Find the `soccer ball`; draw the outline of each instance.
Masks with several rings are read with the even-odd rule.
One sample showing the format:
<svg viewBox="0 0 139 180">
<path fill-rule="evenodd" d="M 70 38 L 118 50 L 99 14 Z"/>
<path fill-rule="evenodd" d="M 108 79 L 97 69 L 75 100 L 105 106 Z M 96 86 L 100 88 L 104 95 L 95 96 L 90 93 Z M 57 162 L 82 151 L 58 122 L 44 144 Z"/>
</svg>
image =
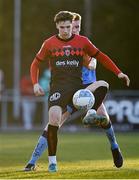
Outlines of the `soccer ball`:
<svg viewBox="0 0 139 180">
<path fill-rule="evenodd" d="M 83 109 L 88 110 L 92 108 L 95 102 L 95 98 L 93 94 L 90 90 L 86 89 L 81 89 L 77 91 L 76 91 L 73 96 L 73 104 L 76 109 Z"/>
</svg>

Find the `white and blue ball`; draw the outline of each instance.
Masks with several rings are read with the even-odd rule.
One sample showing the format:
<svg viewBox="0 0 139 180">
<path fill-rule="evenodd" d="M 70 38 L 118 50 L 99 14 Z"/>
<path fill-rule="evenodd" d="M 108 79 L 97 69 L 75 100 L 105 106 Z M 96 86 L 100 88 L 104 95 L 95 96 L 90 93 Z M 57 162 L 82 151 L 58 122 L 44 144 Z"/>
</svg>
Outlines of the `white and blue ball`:
<svg viewBox="0 0 139 180">
<path fill-rule="evenodd" d="M 76 91 L 73 96 L 73 105 L 74 105 L 76 109 L 83 109 L 88 110 L 92 108 L 95 102 L 95 98 L 93 94 L 90 90 L 86 89 L 81 89 L 77 91 Z"/>
</svg>

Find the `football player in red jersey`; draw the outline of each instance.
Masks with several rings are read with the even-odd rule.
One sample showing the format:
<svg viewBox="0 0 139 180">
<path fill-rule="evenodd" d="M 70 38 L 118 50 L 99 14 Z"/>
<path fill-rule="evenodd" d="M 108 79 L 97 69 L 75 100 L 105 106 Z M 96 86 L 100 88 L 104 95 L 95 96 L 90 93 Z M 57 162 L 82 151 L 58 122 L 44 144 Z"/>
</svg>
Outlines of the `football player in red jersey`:
<svg viewBox="0 0 139 180">
<path fill-rule="evenodd" d="M 31 73 L 32 81 L 34 85 L 34 92 L 36 96 L 45 95 L 43 90 L 38 83 L 39 63 L 47 59 L 51 60 L 50 61 L 52 78 L 51 76 L 50 96 L 48 100 L 49 102 L 49 122 L 47 136 L 48 140 L 49 164 L 49 169 L 48 167 L 49 172 L 53 172 L 57 171 L 56 151 L 57 149 L 57 131 L 60 124 L 62 118 L 62 114 L 66 109 L 67 104 L 70 104 L 73 95 L 75 91 L 82 88 L 81 74 L 81 70 L 83 65 L 83 58 L 84 54 L 88 54 L 91 57 L 97 58 L 97 60 L 110 70 L 115 73 L 118 77 L 126 80 L 127 85 L 129 85 L 129 81 L 128 76 L 121 72 L 121 70 L 114 64 L 112 60 L 93 45 L 86 37 L 78 35 L 72 35 L 72 21 L 74 18 L 73 14 L 67 11 L 62 11 L 55 15 L 55 19 L 56 26 L 59 32 L 58 35 L 55 35 L 45 41 L 42 46 L 40 50 L 37 54 L 31 66 Z M 107 92 L 107 86 L 103 86 L 96 89 L 94 93 L 96 98 L 96 102 L 93 108 L 97 110 L 101 104 Z M 101 94 L 101 96 L 98 95 Z"/>
</svg>

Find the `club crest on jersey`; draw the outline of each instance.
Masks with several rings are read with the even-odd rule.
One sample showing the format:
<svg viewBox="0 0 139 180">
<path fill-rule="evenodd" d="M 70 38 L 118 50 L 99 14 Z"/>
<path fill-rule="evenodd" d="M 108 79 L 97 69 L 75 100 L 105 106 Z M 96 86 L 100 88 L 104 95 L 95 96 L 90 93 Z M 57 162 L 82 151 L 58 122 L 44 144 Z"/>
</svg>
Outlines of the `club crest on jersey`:
<svg viewBox="0 0 139 180">
<path fill-rule="evenodd" d="M 50 101 L 54 101 L 58 100 L 61 96 L 62 95 L 58 92 L 55 92 L 55 93 L 51 95 L 49 99 Z"/>
<path fill-rule="evenodd" d="M 64 52 L 65 55 L 68 56 L 70 55 L 70 50 L 69 49 L 65 49 Z"/>
</svg>

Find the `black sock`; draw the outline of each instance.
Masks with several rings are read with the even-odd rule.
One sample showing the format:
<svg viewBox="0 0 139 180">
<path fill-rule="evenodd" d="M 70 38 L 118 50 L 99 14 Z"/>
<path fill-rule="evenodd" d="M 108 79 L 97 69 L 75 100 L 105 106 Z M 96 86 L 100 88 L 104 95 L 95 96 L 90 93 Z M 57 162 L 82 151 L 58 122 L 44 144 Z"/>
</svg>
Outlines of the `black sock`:
<svg viewBox="0 0 139 180">
<path fill-rule="evenodd" d="M 107 87 L 102 86 L 98 88 L 94 91 L 93 95 L 94 93 L 95 99 L 95 103 L 93 107 L 93 110 L 94 108 L 97 112 L 97 110 L 102 103 L 106 95 L 108 90 Z"/>
<path fill-rule="evenodd" d="M 46 138 L 47 140 L 47 131 L 45 129 L 42 134 L 42 136 Z"/>
<path fill-rule="evenodd" d="M 56 155 L 57 145 L 57 139 L 58 141 L 57 136 L 58 126 L 56 126 L 48 125 L 47 137 L 48 143 L 48 152 L 49 156 L 55 156 Z"/>
</svg>

